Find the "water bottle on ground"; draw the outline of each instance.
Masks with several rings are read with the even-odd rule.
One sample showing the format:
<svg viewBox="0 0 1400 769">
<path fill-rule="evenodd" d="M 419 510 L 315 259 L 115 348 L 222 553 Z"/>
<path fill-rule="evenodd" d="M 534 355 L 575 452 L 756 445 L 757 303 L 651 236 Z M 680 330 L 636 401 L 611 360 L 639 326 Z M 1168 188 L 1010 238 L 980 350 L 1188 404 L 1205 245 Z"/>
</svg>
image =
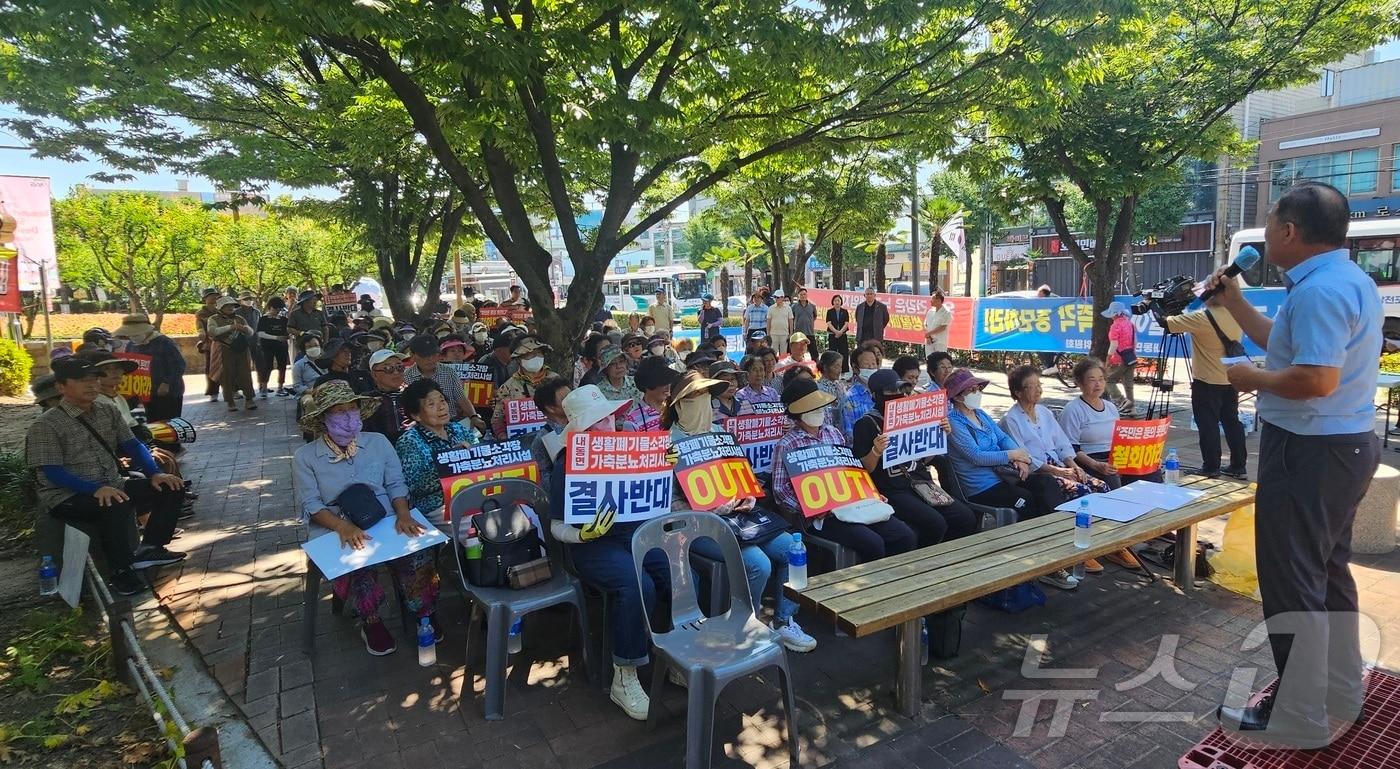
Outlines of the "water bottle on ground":
<svg viewBox="0 0 1400 769">
<path fill-rule="evenodd" d="M 1166 459 L 1163 466 L 1165 483 L 1171 485 L 1179 485 L 1181 481 L 1181 475 L 1180 464 L 1177 452 L 1175 448 L 1170 448 L 1168 452 Z"/>
<path fill-rule="evenodd" d="M 482 548 L 480 540 L 475 527 L 469 527 L 465 543 L 466 557 L 469 560 L 479 560 L 482 556 Z"/>
<path fill-rule="evenodd" d="M 1074 543 L 1076 548 L 1085 549 L 1089 548 L 1091 543 L 1091 520 L 1089 499 L 1081 497 L 1076 514 Z"/>
<path fill-rule="evenodd" d="M 417 632 L 418 648 L 418 661 L 421 667 L 429 667 L 436 664 L 435 634 L 429 618 L 423 617 Z"/>
<path fill-rule="evenodd" d="M 929 661 L 930 651 L 930 641 L 928 625 L 928 620 L 926 617 L 921 620 L 921 666 L 927 666 Z"/>
<path fill-rule="evenodd" d="M 39 595 L 44 596 L 56 595 L 58 591 L 58 568 L 51 555 L 44 555 L 38 572 L 40 586 Z"/>
<path fill-rule="evenodd" d="M 522 648 L 522 619 L 516 619 L 511 626 L 508 637 L 507 650 L 508 654 L 515 654 L 520 652 Z"/>
<path fill-rule="evenodd" d="M 796 590 L 802 590 L 806 588 L 808 583 L 807 564 L 807 552 L 800 533 L 792 533 L 793 544 L 788 554 L 788 584 Z"/>
</svg>

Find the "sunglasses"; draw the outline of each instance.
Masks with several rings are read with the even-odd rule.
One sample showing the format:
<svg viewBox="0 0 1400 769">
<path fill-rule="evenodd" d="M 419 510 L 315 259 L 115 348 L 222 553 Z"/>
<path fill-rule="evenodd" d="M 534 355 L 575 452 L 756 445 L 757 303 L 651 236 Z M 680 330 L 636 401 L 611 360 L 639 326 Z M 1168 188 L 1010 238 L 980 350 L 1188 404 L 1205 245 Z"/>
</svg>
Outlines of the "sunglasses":
<svg viewBox="0 0 1400 769">
<path fill-rule="evenodd" d="M 375 372 L 386 374 L 396 374 L 403 373 L 406 368 L 402 365 L 394 365 L 396 366 L 380 367 L 373 369 Z"/>
</svg>

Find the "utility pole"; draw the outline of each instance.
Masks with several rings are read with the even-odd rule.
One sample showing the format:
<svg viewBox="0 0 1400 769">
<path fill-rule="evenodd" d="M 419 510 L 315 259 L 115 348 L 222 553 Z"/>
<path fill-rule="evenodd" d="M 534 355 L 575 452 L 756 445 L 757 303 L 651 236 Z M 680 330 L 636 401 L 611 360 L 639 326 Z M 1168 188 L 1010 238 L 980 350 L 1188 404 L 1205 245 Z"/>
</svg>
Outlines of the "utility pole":
<svg viewBox="0 0 1400 769">
<path fill-rule="evenodd" d="M 911 236 L 910 240 L 911 258 L 911 293 L 916 296 L 920 294 L 920 262 L 919 239 L 918 206 L 917 160 L 911 163 L 910 194 L 910 222 Z"/>
</svg>

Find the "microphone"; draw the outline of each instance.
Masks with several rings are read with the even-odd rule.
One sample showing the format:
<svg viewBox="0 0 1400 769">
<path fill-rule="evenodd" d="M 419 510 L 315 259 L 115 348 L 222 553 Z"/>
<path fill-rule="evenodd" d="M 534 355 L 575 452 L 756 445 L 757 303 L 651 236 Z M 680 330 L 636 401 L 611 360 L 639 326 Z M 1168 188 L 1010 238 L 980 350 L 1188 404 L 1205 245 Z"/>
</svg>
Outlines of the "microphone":
<svg viewBox="0 0 1400 769">
<path fill-rule="evenodd" d="M 1224 276 L 1232 278 L 1236 277 L 1244 271 L 1253 268 L 1259 261 L 1262 255 L 1252 246 L 1246 245 L 1240 251 L 1233 262 L 1224 270 Z M 1202 293 L 1199 298 L 1203 302 L 1207 301 L 1218 291 L 1218 286 Z"/>
</svg>

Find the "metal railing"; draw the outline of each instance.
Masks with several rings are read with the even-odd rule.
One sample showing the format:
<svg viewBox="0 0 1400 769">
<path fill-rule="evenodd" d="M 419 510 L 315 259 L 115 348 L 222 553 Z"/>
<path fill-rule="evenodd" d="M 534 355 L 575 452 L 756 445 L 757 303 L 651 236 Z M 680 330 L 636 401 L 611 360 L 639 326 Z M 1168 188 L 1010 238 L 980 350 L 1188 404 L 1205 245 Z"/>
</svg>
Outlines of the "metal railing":
<svg viewBox="0 0 1400 769">
<path fill-rule="evenodd" d="M 168 691 L 153 668 L 135 633 L 130 602 L 113 596 L 99 575 L 90 555 L 86 564 L 85 576 L 110 635 L 114 669 L 118 678 L 138 691 L 150 709 L 155 726 L 172 751 L 183 756 L 177 760 L 178 767 L 185 769 L 195 765 L 199 769 L 224 769 L 219 747 L 217 730 L 207 726 L 192 729 L 173 701 Z M 172 724 L 179 736 L 178 743 L 166 724 Z"/>
</svg>

